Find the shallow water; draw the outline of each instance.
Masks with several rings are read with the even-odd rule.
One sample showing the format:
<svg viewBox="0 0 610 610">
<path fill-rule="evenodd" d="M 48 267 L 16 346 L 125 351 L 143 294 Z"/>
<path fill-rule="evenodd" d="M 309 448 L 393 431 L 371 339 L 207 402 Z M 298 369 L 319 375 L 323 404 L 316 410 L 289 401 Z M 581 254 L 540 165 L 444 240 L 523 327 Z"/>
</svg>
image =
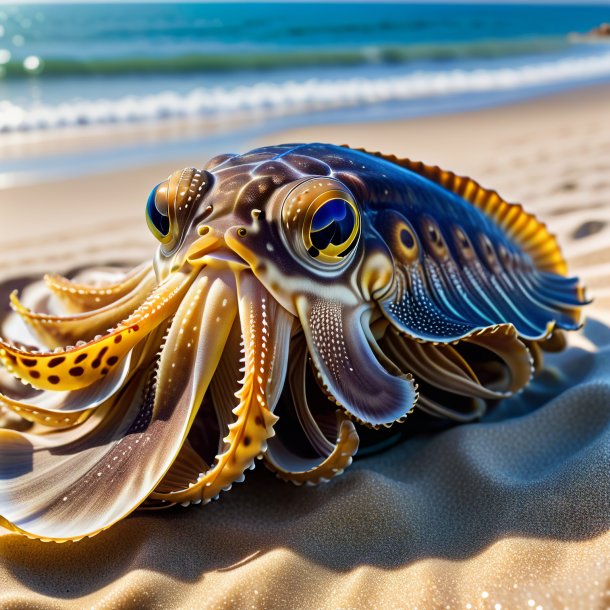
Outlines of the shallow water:
<svg viewBox="0 0 610 610">
<path fill-rule="evenodd" d="M 606 44 L 576 44 L 570 41 L 570 31 L 586 32 L 609 17 L 603 6 L 531 6 L 355 3 L 351 4 L 292 3 L 288 4 L 102 4 L 0 6 L 0 188 L 142 165 L 171 158 L 206 157 L 223 150 L 244 150 L 251 139 L 271 131 L 311 124 L 384 120 L 477 109 L 610 80 L 610 46 Z M 134 124 L 142 131 L 85 152 L 56 149 L 49 153 L 31 145 L 26 155 L 20 147 L 22 134 L 29 143 L 62 135 L 70 138 L 87 133 L 128 133 Z M 152 130 L 167 124 L 172 128 L 160 135 Z"/>
<path fill-rule="evenodd" d="M 229 4 L 107 4 L 10 6 L 0 10 L 0 131 L 33 130 L 76 125 L 146 121 L 188 116 L 226 116 L 238 112 L 256 112 L 264 117 L 320 114 L 338 108 L 361 108 L 398 103 L 408 116 L 418 100 L 426 99 L 431 113 L 441 103 L 471 93 L 490 105 L 506 90 L 526 96 L 550 86 L 567 87 L 593 79 L 610 78 L 610 51 L 607 45 L 572 44 L 568 33 L 589 30 L 607 18 L 605 7 L 399 4 Z"/>
</svg>

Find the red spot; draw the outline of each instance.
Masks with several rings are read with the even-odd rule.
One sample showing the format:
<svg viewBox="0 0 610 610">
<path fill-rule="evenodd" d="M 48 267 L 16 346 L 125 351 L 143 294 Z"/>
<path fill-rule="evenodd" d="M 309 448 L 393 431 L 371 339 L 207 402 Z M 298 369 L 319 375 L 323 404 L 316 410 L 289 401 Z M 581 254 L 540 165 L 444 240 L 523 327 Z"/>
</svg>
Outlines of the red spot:
<svg viewBox="0 0 610 610">
<path fill-rule="evenodd" d="M 34 370 L 33 370 L 29 372 L 29 373 L 32 378 L 36 379 L 40 378 L 40 373 Z"/>
<path fill-rule="evenodd" d="M 49 376 L 48 379 L 49 383 L 53 384 L 55 385 L 59 383 L 60 379 L 58 376 L 52 375 L 53 376 Z"/>
</svg>

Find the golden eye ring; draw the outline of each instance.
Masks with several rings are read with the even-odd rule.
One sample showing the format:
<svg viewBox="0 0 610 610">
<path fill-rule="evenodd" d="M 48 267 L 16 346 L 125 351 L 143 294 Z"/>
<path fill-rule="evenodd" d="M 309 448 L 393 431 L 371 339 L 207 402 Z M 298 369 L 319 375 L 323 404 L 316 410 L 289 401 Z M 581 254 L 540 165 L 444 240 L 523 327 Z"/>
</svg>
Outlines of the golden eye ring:
<svg viewBox="0 0 610 610">
<path fill-rule="evenodd" d="M 400 257 L 405 264 L 410 264 L 414 262 L 418 259 L 420 251 L 419 243 L 414 230 L 407 221 L 400 219 L 396 224 L 394 229 L 395 233 L 395 238 L 397 246 L 396 251 L 400 253 Z"/>
<path fill-rule="evenodd" d="M 328 264 L 336 264 L 344 261 L 348 255 L 356 246 L 360 232 L 360 216 L 358 208 L 352 196 L 344 190 L 334 189 L 322 193 L 312 201 L 305 213 L 301 231 L 303 245 L 309 256 L 318 261 Z"/>
</svg>

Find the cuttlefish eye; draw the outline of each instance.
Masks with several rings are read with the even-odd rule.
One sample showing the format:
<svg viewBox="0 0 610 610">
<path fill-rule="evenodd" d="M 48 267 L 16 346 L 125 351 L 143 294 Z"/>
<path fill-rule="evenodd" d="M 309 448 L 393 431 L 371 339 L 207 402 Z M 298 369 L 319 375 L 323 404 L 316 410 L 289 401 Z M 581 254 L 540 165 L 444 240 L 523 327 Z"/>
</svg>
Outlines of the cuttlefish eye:
<svg viewBox="0 0 610 610">
<path fill-rule="evenodd" d="M 166 242 L 170 235 L 170 222 L 168 210 L 168 188 L 167 181 L 158 184 L 153 188 L 148 198 L 146 205 L 146 217 L 149 228 L 153 234 L 159 241 Z"/>
<path fill-rule="evenodd" d="M 331 179 L 309 181 L 301 185 L 291 192 L 284 205 L 283 212 L 284 225 L 294 246 L 306 257 L 327 264 L 336 264 L 342 262 L 357 245 L 360 231 L 360 213 L 353 197 L 340 183 Z"/>
</svg>

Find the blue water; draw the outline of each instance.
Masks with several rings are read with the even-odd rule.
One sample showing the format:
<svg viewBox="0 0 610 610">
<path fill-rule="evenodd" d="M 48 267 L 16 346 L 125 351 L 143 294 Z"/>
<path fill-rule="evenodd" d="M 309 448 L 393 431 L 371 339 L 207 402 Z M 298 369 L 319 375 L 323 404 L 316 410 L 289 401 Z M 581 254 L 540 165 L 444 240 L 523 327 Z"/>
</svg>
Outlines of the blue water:
<svg viewBox="0 0 610 610">
<path fill-rule="evenodd" d="M 0 133 L 43 130 L 131 122 L 156 122 L 178 117 L 202 117 L 214 123 L 248 125 L 250 129 L 312 121 L 358 120 L 424 114 L 489 105 L 595 82 L 610 81 L 610 44 L 579 44 L 569 37 L 571 32 L 585 32 L 610 18 L 610 7 L 553 5 L 313 4 L 120 4 L 108 4 L 0 6 Z"/>
</svg>

